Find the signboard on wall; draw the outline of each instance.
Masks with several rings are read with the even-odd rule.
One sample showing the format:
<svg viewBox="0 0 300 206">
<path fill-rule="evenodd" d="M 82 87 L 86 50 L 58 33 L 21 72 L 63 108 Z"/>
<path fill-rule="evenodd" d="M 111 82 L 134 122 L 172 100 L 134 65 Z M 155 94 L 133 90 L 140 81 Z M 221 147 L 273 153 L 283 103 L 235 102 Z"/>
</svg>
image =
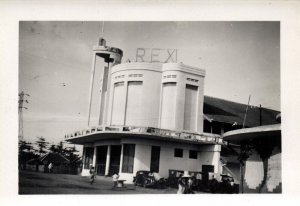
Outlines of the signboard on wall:
<svg viewBox="0 0 300 206">
<path fill-rule="evenodd" d="M 136 53 L 136 62 L 142 62 L 161 63 L 176 63 L 177 61 L 177 49 L 170 49 L 152 48 L 137 48 Z"/>
</svg>

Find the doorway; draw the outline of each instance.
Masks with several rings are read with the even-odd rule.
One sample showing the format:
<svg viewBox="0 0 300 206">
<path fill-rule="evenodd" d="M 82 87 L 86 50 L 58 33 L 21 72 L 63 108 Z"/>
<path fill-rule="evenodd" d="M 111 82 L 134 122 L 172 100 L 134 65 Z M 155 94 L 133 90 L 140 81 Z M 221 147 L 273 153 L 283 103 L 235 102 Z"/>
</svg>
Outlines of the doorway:
<svg viewBox="0 0 300 206">
<path fill-rule="evenodd" d="M 152 146 L 151 153 L 150 171 L 153 172 L 159 173 L 157 172 L 159 172 L 159 168 L 160 152 L 160 147 L 158 146 Z"/>
<path fill-rule="evenodd" d="M 109 168 L 109 176 L 113 175 L 114 174 L 118 174 L 119 172 L 120 165 L 121 149 L 121 145 L 111 145 L 110 163 Z"/>
<path fill-rule="evenodd" d="M 203 184 L 207 187 L 208 187 L 209 179 L 209 172 L 214 172 L 214 166 L 212 165 L 202 165 L 202 178 Z"/>
<path fill-rule="evenodd" d="M 107 145 L 105 146 L 101 146 L 97 147 L 97 151 L 96 166 L 97 175 L 105 175 L 106 160 L 107 154 L 107 150 L 108 146 Z"/>
</svg>

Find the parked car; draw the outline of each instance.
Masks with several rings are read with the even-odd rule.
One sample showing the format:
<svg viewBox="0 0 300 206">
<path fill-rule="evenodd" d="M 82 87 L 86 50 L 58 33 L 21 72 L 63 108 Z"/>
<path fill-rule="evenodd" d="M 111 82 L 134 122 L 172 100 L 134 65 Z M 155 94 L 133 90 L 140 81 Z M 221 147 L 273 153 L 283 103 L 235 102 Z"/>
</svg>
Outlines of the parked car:
<svg viewBox="0 0 300 206">
<path fill-rule="evenodd" d="M 134 185 L 138 186 L 155 188 L 161 188 L 159 189 L 165 188 L 166 184 L 166 182 L 164 179 L 164 178 L 155 179 L 154 174 L 149 171 L 142 170 L 137 172 L 136 175 L 133 180 L 134 184 Z"/>
<path fill-rule="evenodd" d="M 221 182 L 219 182 L 215 179 L 210 180 L 209 183 L 209 189 L 211 193 L 216 193 L 227 194 L 238 193 L 239 191 L 239 184 L 234 183 L 234 181 L 233 177 L 226 175 L 221 175 Z"/>
</svg>

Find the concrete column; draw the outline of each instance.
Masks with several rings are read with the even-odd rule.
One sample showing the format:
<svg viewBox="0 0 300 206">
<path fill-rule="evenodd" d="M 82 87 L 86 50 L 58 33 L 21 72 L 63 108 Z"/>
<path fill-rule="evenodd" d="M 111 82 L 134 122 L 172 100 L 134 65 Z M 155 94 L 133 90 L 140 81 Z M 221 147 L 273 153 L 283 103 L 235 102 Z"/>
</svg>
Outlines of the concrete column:
<svg viewBox="0 0 300 206">
<path fill-rule="evenodd" d="M 106 160 L 105 173 L 106 177 L 107 176 L 109 172 L 110 161 L 111 149 L 111 145 L 108 145 L 107 154 Z"/>
<path fill-rule="evenodd" d="M 120 162 L 119 173 L 122 173 L 122 168 L 123 158 L 123 154 L 124 144 L 122 144 L 121 147 L 121 151 Z"/>
<path fill-rule="evenodd" d="M 84 170 L 85 160 L 86 153 L 85 155 L 86 151 L 86 147 L 83 147 L 83 151 L 82 160 L 83 161 L 82 168 L 82 172 Z"/>
<path fill-rule="evenodd" d="M 99 125 L 104 125 L 103 121 L 104 117 L 104 107 L 105 101 L 107 90 L 107 81 L 109 69 L 107 66 L 106 67 L 105 65 L 103 70 L 101 79 L 102 79 L 100 87 L 101 92 L 100 99 L 100 108 L 99 121 Z"/>
<path fill-rule="evenodd" d="M 88 126 L 90 126 L 90 117 L 92 104 L 93 94 L 94 78 L 95 74 L 96 58 L 96 53 L 93 53 L 93 57 L 92 68 L 90 82 L 90 86 L 89 101 L 89 106 L 88 110 L 89 108 L 88 112 L 89 110 L 88 117 Z"/>
<path fill-rule="evenodd" d="M 92 164 L 96 169 L 96 160 L 97 152 L 97 148 L 95 145 L 94 149 L 93 160 Z"/>
</svg>

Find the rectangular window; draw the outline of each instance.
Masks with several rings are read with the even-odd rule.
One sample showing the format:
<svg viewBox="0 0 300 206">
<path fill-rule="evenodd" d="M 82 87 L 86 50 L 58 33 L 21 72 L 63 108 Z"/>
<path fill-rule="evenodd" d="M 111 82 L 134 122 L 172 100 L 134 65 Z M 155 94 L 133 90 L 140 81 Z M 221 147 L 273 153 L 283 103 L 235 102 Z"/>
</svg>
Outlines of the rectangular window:
<svg viewBox="0 0 300 206">
<path fill-rule="evenodd" d="M 178 157 L 182 158 L 183 156 L 183 149 L 181 149 L 175 148 L 174 153 L 174 157 Z"/>
<path fill-rule="evenodd" d="M 84 169 L 90 169 L 90 165 L 91 165 L 93 161 L 94 150 L 95 149 L 91 147 L 87 147 L 83 150 L 85 150 L 84 163 Z"/>
<path fill-rule="evenodd" d="M 122 172 L 125 173 L 133 173 L 134 160 L 135 152 L 135 145 L 133 144 L 124 144 L 123 147 L 123 157 Z"/>
<path fill-rule="evenodd" d="M 189 158 L 192 159 L 197 159 L 197 156 L 198 152 L 194 150 L 190 150 L 189 153 Z"/>
</svg>

